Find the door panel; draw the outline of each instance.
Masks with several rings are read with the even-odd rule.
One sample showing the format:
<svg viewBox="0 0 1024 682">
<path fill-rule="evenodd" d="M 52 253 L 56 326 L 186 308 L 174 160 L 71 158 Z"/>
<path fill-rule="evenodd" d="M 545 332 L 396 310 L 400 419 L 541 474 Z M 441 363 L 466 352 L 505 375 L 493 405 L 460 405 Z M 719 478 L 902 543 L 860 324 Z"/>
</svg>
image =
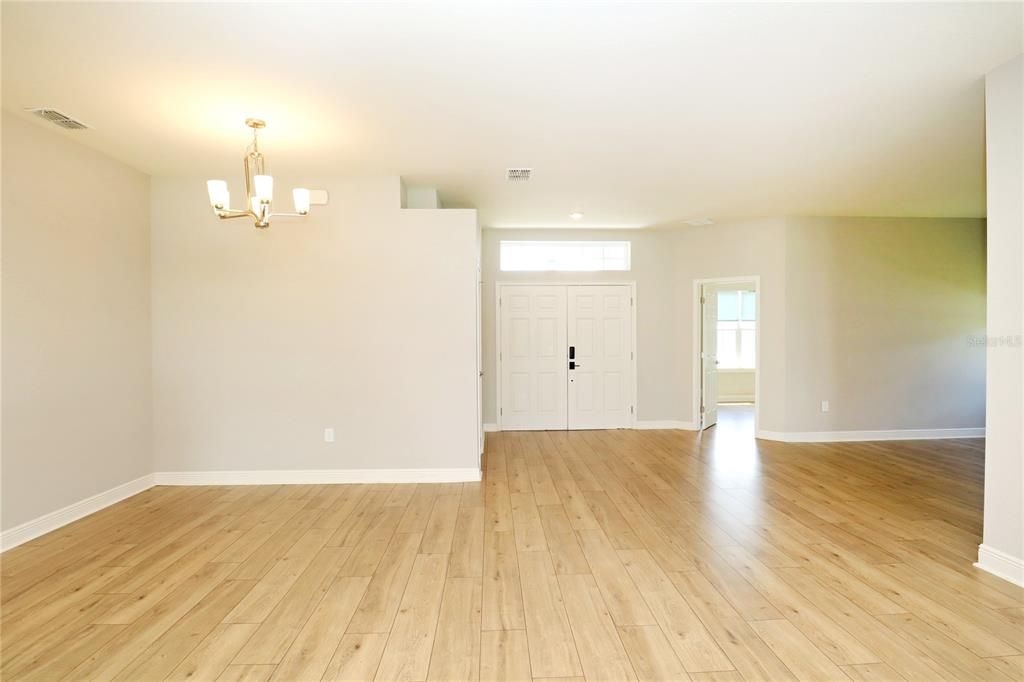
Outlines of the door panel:
<svg viewBox="0 0 1024 682">
<path fill-rule="evenodd" d="M 567 287 L 568 305 L 568 345 L 575 348 L 576 369 L 569 369 L 568 400 L 568 429 L 585 429 L 627 428 L 631 425 L 632 313 L 630 287 L 625 285 L 607 286 L 571 285 Z"/>
<path fill-rule="evenodd" d="M 501 426 L 505 430 L 548 429 L 558 430 L 567 428 L 566 291 L 564 286 L 511 286 L 502 288 L 500 301 L 501 327 Z"/>
<path fill-rule="evenodd" d="M 701 417 L 701 428 L 705 429 L 717 423 L 718 386 L 717 331 L 718 320 L 717 295 L 713 287 L 703 285 L 701 295 L 702 299 L 701 310 L 702 324 L 701 341 L 702 401 L 703 411 Z"/>
</svg>

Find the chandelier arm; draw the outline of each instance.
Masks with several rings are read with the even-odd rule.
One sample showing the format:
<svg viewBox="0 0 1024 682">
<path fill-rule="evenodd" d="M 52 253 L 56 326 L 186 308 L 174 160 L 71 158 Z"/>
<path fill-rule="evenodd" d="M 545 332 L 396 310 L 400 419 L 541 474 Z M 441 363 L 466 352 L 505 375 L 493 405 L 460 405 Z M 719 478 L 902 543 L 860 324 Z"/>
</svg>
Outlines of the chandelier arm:
<svg viewBox="0 0 1024 682">
<path fill-rule="evenodd" d="M 243 159 L 243 164 L 245 184 L 247 203 L 251 202 L 251 198 L 253 197 L 252 182 L 249 164 L 251 155 L 247 154 Z"/>
<path fill-rule="evenodd" d="M 276 212 L 268 214 L 268 219 L 274 217 L 307 217 L 309 213 L 287 212 Z"/>
<path fill-rule="evenodd" d="M 233 219 L 248 217 L 258 220 L 258 216 L 251 211 L 231 209 L 226 209 L 217 212 L 217 216 L 222 220 Z"/>
</svg>

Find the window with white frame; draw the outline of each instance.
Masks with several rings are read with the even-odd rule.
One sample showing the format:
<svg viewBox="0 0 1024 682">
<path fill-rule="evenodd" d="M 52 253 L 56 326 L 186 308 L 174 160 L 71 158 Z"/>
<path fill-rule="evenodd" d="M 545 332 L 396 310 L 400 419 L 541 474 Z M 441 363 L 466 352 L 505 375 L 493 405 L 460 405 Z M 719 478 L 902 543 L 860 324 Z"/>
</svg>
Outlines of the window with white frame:
<svg viewBox="0 0 1024 682">
<path fill-rule="evenodd" d="M 756 360 L 756 295 L 754 291 L 735 290 L 718 292 L 718 313 L 717 344 L 719 369 L 754 369 Z"/>
<path fill-rule="evenodd" d="M 593 271 L 630 271 L 630 241 L 510 241 L 501 240 L 500 245 L 500 270 L 505 271 L 568 271 L 572 272 Z"/>
</svg>

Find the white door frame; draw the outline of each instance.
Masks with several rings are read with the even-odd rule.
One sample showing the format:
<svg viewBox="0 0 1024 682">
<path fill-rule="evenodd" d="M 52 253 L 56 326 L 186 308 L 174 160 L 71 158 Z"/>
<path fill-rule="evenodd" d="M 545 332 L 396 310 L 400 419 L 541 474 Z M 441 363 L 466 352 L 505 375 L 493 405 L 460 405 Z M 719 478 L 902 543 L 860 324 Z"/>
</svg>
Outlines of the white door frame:
<svg viewBox="0 0 1024 682">
<path fill-rule="evenodd" d="M 637 385 L 637 328 L 636 281 L 626 281 L 546 281 L 542 282 L 526 281 L 499 281 L 495 283 L 495 316 L 496 332 L 495 336 L 496 372 L 496 423 L 498 431 L 502 431 L 502 410 L 501 395 L 502 367 L 501 302 L 502 289 L 506 287 L 529 286 L 629 286 L 631 301 L 631 338 L 632 352 L 631 367 L 632 379 L 629 387 L 631 408 L 629 428 L 635 428 L 639 410 Z"/>
<path fill-rule="evenodd" d="M 759 433 L 759 417 L 761 402 L 760 390 L 761 352 L 761 284 L 759 274 L 750 276 L 739 276 L 693 279 L 693 328 L 691 362 L 692 366 L 692 418 L 693 428 L 699 431 L 703 425 L 700 411 L 702 394 L 701 360 L 700 356 L 702 325 L 701 306 L 701 286 L 708 284 L 746 283 L 753 282 L 755 294 L 755 369 L 754 434 Z"/>
</svg>

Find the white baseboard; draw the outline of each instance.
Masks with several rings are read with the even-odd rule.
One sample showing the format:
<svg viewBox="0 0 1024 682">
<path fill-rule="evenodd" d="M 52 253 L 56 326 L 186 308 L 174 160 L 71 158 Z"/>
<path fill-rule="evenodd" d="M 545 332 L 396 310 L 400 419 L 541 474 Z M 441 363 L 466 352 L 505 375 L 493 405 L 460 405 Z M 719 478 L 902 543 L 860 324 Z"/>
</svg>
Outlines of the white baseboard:
<svg viewBox="0 0 1024 682">
<path fill-rule="evenodd" d="M 633 427 L 638 430 L 697 430 L 692 422 L 688 422 L 673 420 L 646 420 L 642 421 L 638 420 Z"/>
<path fill-rule="evenodd" d="M 268 470 L 157 472 L 153 475 L 156 485 L 200 486 L 205 485 L 266 485 L 289 484 L 341 484 L 364 483 L 438 483 L 475 482 L 481 480 L 481 471 L 476 468 L 450 468 L 446 469 L 360 469 L 310 470 Z"/>
<path fill-rule="evenodd" d="M 637 420 L 632 428 L 639 430 L 696 430 L 695 426 L 690 422 L 669 420 L 655 420 L 641 421 Z M 497 432 L 501 430 L 497 424 L 489 423 L 484 423 L 484 432 Z"/>
<path fill-rule="evenodd" d="M 973 565 L 978 568 L 1017 585 L 1024 587 L 1024 559 L 1018 558 L 984 544 L 980 544 L 978 550 L 978 562 Z"/>
<path fill-rule="evenodd" d="M 105 508 L 148 489 L 154 485 L 154 478 L 152 474 L 148 474 L 77 502 L 0 533 L 0 551 L 8 550 Z"/>
<path fill-rule="evenodd" d="M 981 438 L 985 436 L 985 428 L 919 429 L 864 431 L 783 432 L 759 430 L 756 437 L 762 439 L 789 442 L 840 442 L 863 441 L 916 440 L 970 438 Z"/>
</svg>

